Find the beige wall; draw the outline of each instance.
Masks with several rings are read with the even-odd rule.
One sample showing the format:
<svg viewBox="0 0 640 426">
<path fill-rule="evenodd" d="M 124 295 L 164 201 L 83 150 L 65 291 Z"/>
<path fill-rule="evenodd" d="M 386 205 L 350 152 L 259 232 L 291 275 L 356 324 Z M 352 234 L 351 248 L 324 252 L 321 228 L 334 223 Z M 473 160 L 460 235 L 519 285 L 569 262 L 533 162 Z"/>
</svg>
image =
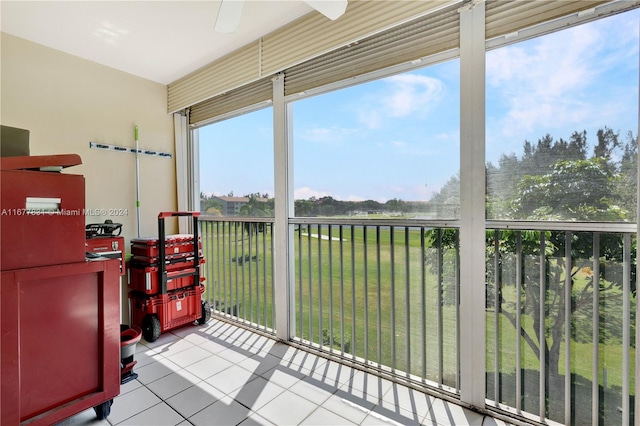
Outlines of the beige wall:
<svg viewBox="0 0 640 426">
<path fill-rule="evenodd" d="M 65 173 L 81 174 L 85 176 L 86 208 L 93 211 L 116 209 L 126 214 L 115 216 L 86 216 L 86 223 L 101 223 L 108 218 L 123 225 L 123 234 L 128 252 L 130 238 L 137 236 L 135 154 L 89 149 L 89 142 L 135 147 L 134 125 L 139 125 L 139 141 L 141 148 L 172 153 L 172 158 L 140 156 L 141 220 L 141 236 L 157 235 L 157 216 L 159 211 L 171 211 L 177 209 L 173 121 L 166 108 L 166 86 L 122 72 L 15 37 L 1 33 L 1 99 L 0 124 L 28 129 L 30 133 L 30 155 L 67 154 L 72 153 L 80 155 L 83 165 L 66 168 Z M 129 322 L 126 277 L 122 283 L 122 322 Z M 174 222 L 167 222 L 167 233 L 177 232 Z"/>
<path fill-rule="evenodd" d="M 86 223 L 100 223 L 109 218 L 123 225 L 123 234 L 127 240 L 137 236 L 135 154 L 89 149 L 89 142 L 135 147 L 134 126 L 138 124 L 140 148 L 171 153 L 173 158 L 140 156 L 141 222 L 141 236 L 157 235 L 157 214 L 161 211 L 169 211 L 177 209 L 173 121 L 166 111 L 166 86 L 3 33 L 1 37 L 1 124 L 30 130 L 30 155 L 64 154 L 71 153 L 79 154 L 84 164 L 66 169 L 67 173 L 84 174 L 86 184 L 86 208 L 92 211 L 116 209 L 127 214 L 120 216 L 86 216 Z M 168 232 L 174 232 L 174 227 L 168 222 Z"/>
</svg>

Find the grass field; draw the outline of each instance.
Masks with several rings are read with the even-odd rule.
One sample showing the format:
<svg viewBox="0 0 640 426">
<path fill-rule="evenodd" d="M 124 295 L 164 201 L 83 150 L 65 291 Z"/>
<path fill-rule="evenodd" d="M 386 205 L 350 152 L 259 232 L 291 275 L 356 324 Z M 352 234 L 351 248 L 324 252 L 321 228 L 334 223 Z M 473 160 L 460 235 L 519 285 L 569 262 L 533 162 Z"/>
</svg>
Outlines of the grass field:
<svg viewBox="0 0 640 426">
<path fill-rule="evenodd" d="M 456 289 L 454 285 L 438 285 L 437 269 L 438 252 L 433 247 L 422 248 L 423 240 L 419 230 L 400 228 L 370 228 L 333 225 L 296 230 L 294 238 L 295 310 L 296 336 L 404 372 L 452 387 L 457 388 L 457 352 Z M 227 228 L 203 229 L 207 262 L 208 294 L 216 306 L 237 306 L 237 315 L 267 327 L 273 328 L 271 232 L 243 233 L 241 227 L 227 224 Z M 487 398 L 494 399 L 494 343 L 497 333 L 500 353 L 499 364 L 500 402 L 515 406 L 515 376 L 521 374 L 522 409 L 538 413 L 538 358 L 519 336 L 510 322 L 501 316 L 498 330 L 494 328 L 494 308 L 487 310 L 486 333 Z M 599 346 L 601 415 L 608 421 L 615 418 L 622 400 L 622 344 L 608 342 Z M 571 405 L 581 408 L 573 414 L 577 425 L 590 418 L 592 363 L 592 343 L 580 343 L 573 341 L 571 351 L 571 369 L 574 400 Z M 558 388 L 547 405 L 549 418 L 563 422 L 564 390 Z M 628 348 L 630 355 L 631 392 L 633 392 L 634 348 Z M 522 326 L 532 332 L 532 317 L 526 313 L 522 317 Z M 516 347 L 521 344 L 521 372 L 516 372 Z M 456 259 L 455 250 L 447 250 L 439 258 Z M 442 271 L 443 276 L 453 277 L 456 269 L 450 266 Z M 562 362 L 559 374 L 565 374 Z M 564 347 L 559 358 L 564 360 Z"/>
</svg>

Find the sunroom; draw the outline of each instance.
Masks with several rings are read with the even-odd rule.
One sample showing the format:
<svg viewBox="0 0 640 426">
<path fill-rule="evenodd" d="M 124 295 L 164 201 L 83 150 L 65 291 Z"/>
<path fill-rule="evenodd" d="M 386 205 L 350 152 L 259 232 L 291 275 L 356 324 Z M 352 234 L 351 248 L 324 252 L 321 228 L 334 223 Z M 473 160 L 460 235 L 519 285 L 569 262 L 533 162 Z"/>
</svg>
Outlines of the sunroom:
<svg viewBox="0 0 640 426">
<path fill-rule="evenodd" d="M 253 340 L 268 344 L 262 362 L 281 350 L 282 359 L 309 356 L 359 375 L 366 375 L 480 415 L 476 418 L 429 418 L 417 402 L 408 406 L 417 416 L 393 417 L 388 409 L 377 417 L 350 419 L 348 424 L 418 423 L 455 424 L 491 419 L 512 424 L 638 424 L 637 291 L 638 146 L 640 25 L 639 1 L 351 1 L 336 20 L 313 11 L 166 85 L 163 100 L 155 85 L 134 84 L 139 99 L 128 113 L 151 106 L 151 134 L 140 124 L 142 143 L 169 156 L 141 159 L 142 213 L 131 203 L 134 175 L 130 157 L 62 142 L 48 147 L 43 132 L 93 139 L 81 115 L 48 128 L 23 115 L 43 116 L 32 106 L 22 108 L 20 96 L 34 97 L 25 86 L 10 86 L 22 72 L 51 79 L 63 75 L 31 69 L 29 59 L 53 54 L 14 35 L 3 35 L 3 124 L 35 129 L 38 152 L 51 153 L 70 148 L 86 157 L 87 203 L 106 208 L 123 205 L 131 214 L 124 218 L 126 238 L 154 233 L 159 210 L 200 211 L 198 234 L 203 240 L 205 292 L 215 323 L 206 333 L 190 334 L 188 327 L 141 347 L 151 350 L 202 339 L 230 348 Z M 131 121 L 111 133 L 102 128 L 99 143 L 126 146 Z M 120 101 L 96 91 L 107 102 L 88 113 L 110 117 Z M 302 362 L 293 370 L 309 377 L 315 373 Z M 196 414 L 182 417 L 193 424 L 209 424 Z M 50 89 L 53 96 L 44 105 L 51 108 L 63 90 Z M 192 232 L 187 221 L 175 224 L 178 232 Z M 89 76 L 79 83 L 94 93 Z M 48 82 L 39 81 L 33 90 L 44 90 Z M 82 128 L 80 132 L 67 129 L 72 121 Z M 234 211 L 223 204 L 240 203 Z"/>
</svg>

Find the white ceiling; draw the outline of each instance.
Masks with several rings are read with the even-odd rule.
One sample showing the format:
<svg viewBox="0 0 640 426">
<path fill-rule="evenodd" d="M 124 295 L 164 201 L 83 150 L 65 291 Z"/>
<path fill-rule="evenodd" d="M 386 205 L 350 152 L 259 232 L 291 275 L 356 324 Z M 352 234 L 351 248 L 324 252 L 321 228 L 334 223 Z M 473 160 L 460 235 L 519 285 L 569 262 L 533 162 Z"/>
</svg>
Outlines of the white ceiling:
<svg viewBox="0 0 640 426">
<path fill-rule="evenodd" d="M 239 48 L 312 11 L 311 7 L 299 0 L 246 0 L 238 32 L 226 34 L 214 32 L 214 27 L 221 0 L 199 1 L 14 1 L 1 0 L 0 5 L 1 31 L 34 42 L 163 84 L 167 84 Z"/>
</svg>

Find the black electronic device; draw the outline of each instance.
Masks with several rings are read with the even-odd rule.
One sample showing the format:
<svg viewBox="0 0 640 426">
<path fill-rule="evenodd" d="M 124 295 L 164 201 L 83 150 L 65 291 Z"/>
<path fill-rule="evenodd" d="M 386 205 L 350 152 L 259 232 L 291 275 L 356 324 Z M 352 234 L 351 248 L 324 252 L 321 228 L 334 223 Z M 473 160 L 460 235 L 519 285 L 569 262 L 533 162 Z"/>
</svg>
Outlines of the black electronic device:
<svg viewBox="0 0 640 426">
<path fill-rule="evenodd" d="M 119 236 L 122 228 L 122 224 L 117 223 L 113 223 L 110 219 L 106 219 L 104 223 L 87 224 L 85 228 L 86 232 L 86 239 L 94 238 L 98 238 Z"/>
</svg>

